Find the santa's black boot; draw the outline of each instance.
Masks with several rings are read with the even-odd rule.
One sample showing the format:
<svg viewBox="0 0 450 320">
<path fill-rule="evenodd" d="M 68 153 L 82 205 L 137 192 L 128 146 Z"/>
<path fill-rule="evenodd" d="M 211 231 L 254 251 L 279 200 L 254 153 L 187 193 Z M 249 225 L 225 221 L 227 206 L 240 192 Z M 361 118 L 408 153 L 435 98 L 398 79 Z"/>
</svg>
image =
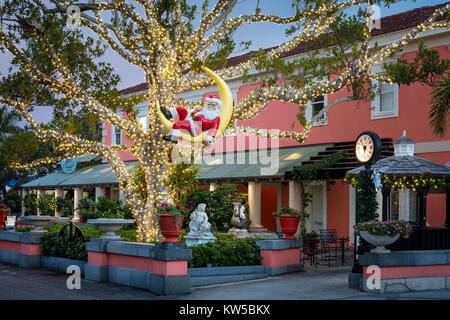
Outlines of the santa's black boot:
<svg viewBox="0 0 450 320">
<path fill-rule="evenodd" d="M 163 139 L 169 141 L 173 142 L 172 137 L 171 139 L 171 135 L 170 135 L 163 136 Z"/>
<path fill-rule="evenodd" d="M 173 117 L 170 111 L 168 111 L 165 107 L 161 107 L 161 111 L 166 118 L 169 119 L 173 118 Z M 169 137 L 170 139 L 170 136 Z"/>
</svg>

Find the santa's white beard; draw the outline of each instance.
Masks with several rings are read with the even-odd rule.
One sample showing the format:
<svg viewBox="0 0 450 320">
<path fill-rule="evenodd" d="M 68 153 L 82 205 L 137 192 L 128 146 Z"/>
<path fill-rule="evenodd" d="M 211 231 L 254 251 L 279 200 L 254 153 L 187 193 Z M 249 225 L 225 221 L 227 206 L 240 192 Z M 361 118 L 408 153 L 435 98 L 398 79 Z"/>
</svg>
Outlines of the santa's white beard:
<svg viewBox="0 0 450 320">
<path fill-rule="evenodd" d="M 206 107 L 204 108 L 203 108 L 201 112 L 197 113 L 203 115 L 206 119 L 211 120 L 215 119 L 220 116 L 220 111 L 218 110 L 214 110 Z"/>
</svg>

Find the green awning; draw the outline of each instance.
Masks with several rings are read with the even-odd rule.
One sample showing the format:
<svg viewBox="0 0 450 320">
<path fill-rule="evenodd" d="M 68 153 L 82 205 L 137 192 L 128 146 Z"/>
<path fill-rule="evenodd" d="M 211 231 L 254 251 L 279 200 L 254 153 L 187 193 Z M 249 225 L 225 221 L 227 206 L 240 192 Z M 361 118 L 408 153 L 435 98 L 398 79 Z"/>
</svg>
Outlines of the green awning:
<svg viewBox="0 0 450 320">
<path fill-rule="evenodd" d="M 37 189 L 45 189 L 85 187 L 110 186 L 118 186 L 118 180 L 111 168 L 109 163 L 105 163 L 103 164 L 99 164 L 77 169 L 72 173 L 68 174 L 59 170 L 27 183 L 21 185 L 22 188 Z M 125 162 L 129 171 L 133 170 L 137 162 L 138 161 Z"/>
<path fill-rule="evenodd" d="M 279 180 L 283 179 L 285 172 L 290 171 L 296 166 L 325 150 L 328 145 L 305 146 L 284 148 L 277 149 L 278 151 L 269 150 L 251 151 L 243 151 L 239 152 L 205 156 L 202 164 L 197 164 L 200 171 L 199 181 L 202 183 L 216 182 L 224 182 L 237 183 L 255 179 L 266 180 Z M 118 186 L 118 181 L 108 162 L 77 169 L 73 173 L 67 174 L 59 170 L 20 186 L 23 188 L 32 189 L 53 189 L 57 188 L 64 189 L 80 187 L 95 187 Z M 129 171 L 133 170 L 138 161 L 130 161 L 125 164 Z"/>
<path fill-rule="evenodd" d="M 325 150 L 328 145 L 305 146 L 284 148 L 277 149 L 279 151 L 269 151 L 263 150 L 259 151 L 245 151 L 233 153 L 229 153 L 212 156 L 208 159 L 206 164 L 199 164 L 200 174 L 199 180 L 204 183 L 217 181 L 218 182 L 243 182 L 252 179 L 277 180 L 282 179 L 286 171 L 291 171 L 294 167 Z"/>
</svg>

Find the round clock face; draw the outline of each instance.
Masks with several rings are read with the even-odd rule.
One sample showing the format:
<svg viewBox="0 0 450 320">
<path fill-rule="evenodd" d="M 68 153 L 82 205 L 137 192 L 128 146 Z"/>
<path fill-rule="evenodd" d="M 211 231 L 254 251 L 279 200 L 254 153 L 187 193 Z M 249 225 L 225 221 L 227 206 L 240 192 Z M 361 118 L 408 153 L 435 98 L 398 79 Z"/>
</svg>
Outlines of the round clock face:
<svg viewBox="0 0 450 320">
<path fill-rule="evenodd" d="M 356 156 L 359 161 L 364 162 L 368 162 L 372 157 L 374 153 L 374 148 L 375 148 L 373 139 L 367 134 L 362 134 L 358 139 L 355 146 Z"/>
</svg>

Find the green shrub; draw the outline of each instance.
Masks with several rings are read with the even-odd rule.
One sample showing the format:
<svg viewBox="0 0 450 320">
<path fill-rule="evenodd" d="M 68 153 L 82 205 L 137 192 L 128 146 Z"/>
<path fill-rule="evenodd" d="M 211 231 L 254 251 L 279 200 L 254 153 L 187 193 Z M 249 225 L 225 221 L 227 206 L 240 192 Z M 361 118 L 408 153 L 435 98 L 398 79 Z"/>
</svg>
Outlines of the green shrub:
<svg viewBox="0 0 450 320">
<path fill-rule="evenodd" d="M 82 231 L 85 238 L 88 242 L 91 238 L 97 238 L 105 234 L 105 233 L 96 226 L 85 226 L 77 225 Z M 54 233 L 59 234 L 59 233 L 64 226 L 65 225 L 55 224 L 54 225 L 46 226 L 43 228 L 46 230 L 50 233 Z"/>
<path fill-rule="evenodd" d="M 25 214 L 28 215 L 36 215 L 37 213 L 37 206 L 38 208 L 37 199 L 37 194 L 33 192 L 26 195 L 24 199 L 25 210 Z"/>
<path fill-rule="evenodd" d="M 61 236 L 59 234 L 64 225 L 54 224 L 43 228 L 48 231 L 41 239 L 42 254 L 47 256 L 61 257 L 78 260 L 87 261 L 87 253 L 85 245 L 91 238 L 97 238 L 105 234 L 105 233 L 96 226 L 85 226 L 77 225 L 82 230 L 84 237 L 84 241 L 81 239 L 75 239 L 71 241 L 67 237 Z M 115 233 L 128 241 L 137 242 L 137 233 L 135 228 L 129 227 L 124 227 Z"/>
<path fill-rule="evenodd" d="M 189 268 L 205 267 L 210 263 L 213 267 L 230 266 L 259 265 L 261 264 L 260 248 L 256 244 L 257 239 L 253 238 L 238 239 L 233 235 L 223 235 L 215 234 L 217 241 L 198 245 L 191 247 L 192 251 L 192 258 L 188 263 Z"/>
<path fill-rule="evenodd" d="M 302 216 L 303 214 L 300 210 L 296 210 L 292 208 L 284 207 L 285 208 L 281 208 L 280 211 L 273 212 L 273 215 L 278 216 L 283 215 L 298 216 Z"/>
<path fill-rule="evenodd" d="M 44 234 L 41 240 L 42 255 L 49 256 L 60 257 L 84 261 L 87 261 L 88 254 L 86 250 L 85 243 L 89 241 L 92 238 L 97 238 L 104 234 L 98 227 L 92 226 L 82 226 L 78 225 L 82 231 L 84 236 L 84 240 L 78 238 L 71 240 L 67 237 L 58 235 L 64 226 L 62 225 L 57 224 L 44 227 L 48 232 Z"/>
<path fill-rule="evenodd" d="M 55 214 L 56 206 L 56 200 L 54 195 L 50 194 L 42 194 L 37 201 L 37 205 L 38 207 L 41 211 L 41 215 L 53 215 Z"/>
<path fill-rule="evenodd" d="M 34 227 L 19 227 L 21 228 L 16 228 L 15 231 L 18 232 L 28 232 L 34 229 Z"/>
<path fill-rule="evenodd" d="M 87 219 L 109 218 L 124 219 L 133 219 L 133 216 L 130 207 L 126 205 L 123 205 L 121 200 L 109 200 L 104 196 L 98 198 L 97 203 L 84 197 L 80 204 L 80 214 L 84 216 Z"/>
<path fill-rule="evenodd" d="M 128 229 L 122 228 L 116 232 L 116 236 L 117 235 L 129 241 L 133 242 L 137 242 L 137 233 L 136 229 Z"/>
<path fill-rule="evenodd" d="M 10 208 L 11 212 L 12 213 L 17 214 L 15 215 L 20 214 L 22 206 L 22 198 L 21 196 L 18 192 L 14 191 L 13 191 L 6 194 L 5 199 L 6 205 Z"/>
<path fill-rule="evenodd" d="M 85 241 L 78 239 L 74 240 L 70 240 L 67 237 L 61 236 L 60 237 L 58 233 L 48 232 L 43 235 L 41 239 L 41 244 L 42 254 L 46 256 L 60 257 L 78 260 L 87 261 L 88 256 L 85 245 Z"/>
<path fill-rule="evenodd" d="M 63 198 L 60 197 L 56 198 L 56 208 L 58 211 L 62 211 L 64 217 L 68 217 L 69 215 L 73 214 L 73 200 L 69 198 Z"/>
<path fill-rule="evenodd" d="M 185 239 L 184 238 L 188 233 L 189 232 L 185 229 L 181 229 L 179 234 L 178 237 L 177 236 L 179 242 L 185 243 Z"/>
</svg>

